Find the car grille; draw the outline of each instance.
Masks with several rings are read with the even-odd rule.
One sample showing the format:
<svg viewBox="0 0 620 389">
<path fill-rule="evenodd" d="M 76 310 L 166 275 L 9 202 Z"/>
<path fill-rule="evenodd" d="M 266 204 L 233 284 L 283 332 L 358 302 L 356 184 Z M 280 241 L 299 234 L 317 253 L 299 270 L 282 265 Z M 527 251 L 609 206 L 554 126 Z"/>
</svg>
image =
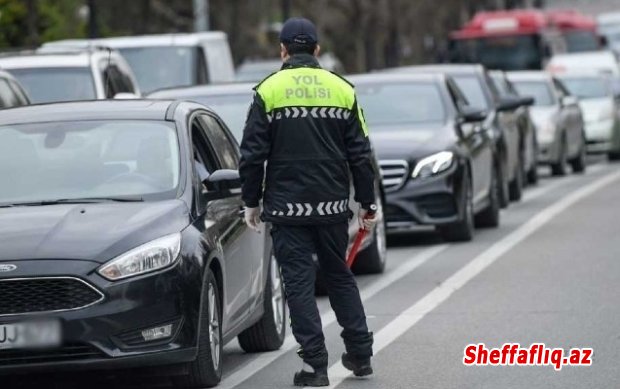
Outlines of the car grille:
<svg viewBox="0 0 620 389">
<path fill-rule="evenodd" d="M 82 280 L 69 277 L 46 277 L 40 278 L 0 279 L 0 315 L 14 315 L 18 314 L 73 310 L 86 307 L 103 300 L 103 294 Z"/>
<path fill-rule="evenodd" d="M 409 165 L 407 161 L 403 160 L 381 160 L 379 162 L 383 185 L 386 192 L 394 191 L 400 189 L 405 182 L 409 173 Z"/>
<path fill-rule="evenodd" d="M 91 346 L 79 344 L 66 345 L 58 349 L 44 350 L 0 350 L 0 366 L 41 363 L 69 361 L 74 360 L 94 359 L 104 356 L 101 352 Z"/>
</svg>

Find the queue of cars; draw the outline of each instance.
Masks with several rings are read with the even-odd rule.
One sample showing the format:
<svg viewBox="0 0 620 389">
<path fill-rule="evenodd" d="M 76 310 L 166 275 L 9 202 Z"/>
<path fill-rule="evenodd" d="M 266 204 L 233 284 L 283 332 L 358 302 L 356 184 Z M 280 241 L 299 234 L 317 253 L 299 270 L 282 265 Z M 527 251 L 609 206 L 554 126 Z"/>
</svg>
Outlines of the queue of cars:
<svg viewBox="0 0 620 389">
<path fill-rule="evenodd" d="M 0 108 L 10 108 L 0 113 L 0 176 L 12 184 L 0 187 L 0 291 L 15 297 L 0 305 L 0 329 L 7 334 L 40 334 L 22 339 L 9 335 L 0 348 L 0 374 L 62 369 L 102 369 L 157 366 L 183 387 L 211 387 L 222 378 L 222 346 L 236 337 L 247 352 L 274 350 L 282 346 L 286 331 L 285 292 L 267 231 L 255 235 L 244 225 L 238 171 L 239 145 L 254 84 L 227 84 L 234 76 L 226 36 L 219 32 L 52 42 L 33 52 L 1 56 L 0 70 Z M 501 208 L 520 200 L 524 186 L 538 182 L 538 164 L 549 164 L 554 174 L 565 175 L 569 164 L 574 172 L 584 172 L 586 150 L 609 153 L 611 159 L 620 149 L 618 95 L 613 88 L 613 75 L 581 74 L 555 69 L 555 73 L 489 71 L 480 63 L 407 67 L 350 77 L 369 125 L 377 174 L 375 188 L 383 219 L 366 239 L 353 269 L 354 273 L 382 273 L 387 261 L 386 235 L 430 225 L 448 242 L 473 240 L 476 227 L 498 227 Z M 352 244 L 358 226 L 352 221 L 349 231 Z M 44 319 L 35 323 L 26 320 L 33 314 Z"/>
</svg>

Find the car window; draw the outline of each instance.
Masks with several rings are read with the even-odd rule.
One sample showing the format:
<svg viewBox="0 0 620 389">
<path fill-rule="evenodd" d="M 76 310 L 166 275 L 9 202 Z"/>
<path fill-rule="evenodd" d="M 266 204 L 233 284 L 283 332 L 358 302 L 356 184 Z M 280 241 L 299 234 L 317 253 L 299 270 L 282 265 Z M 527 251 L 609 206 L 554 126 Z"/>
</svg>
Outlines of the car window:
<svg viewBox="0 0 620 389">
<path fill-rule="evenodd" d="M 474 75 L 470 76 L 457 75 L 453 77 L 453 78 L 456 83 L 462 92 L 463 92 L 471 106 L 482 109 L 489 109 L 489 104 L 486 97 L 480 80 Z"/>
<path fill-rule="evenodd" d="M 454 104 L 459 112 L 462 112 L 465 107 L 469 106 L 469 103 L 466 98 L 460 90 L 453 81 L 449 79 L 447 82 L 447 86 Z"/>
<path fill-rule="evenodd" d="M 222 168 L 235 170 L 238 169 L 239 159 L 239 155 L 237 150 L 238 146 L 232 142 L 227 134 L 227 130 L 219 123 L 219 121 L 210 115 L 206 114 L 201 114 L 199 119 L 209 141 L 212 145 Z"/>
<path fill-rule="evenodd" d="M 589 98 L 604 98 L 612 95 L 612 92 L 608 80 L 598 77 L 563 77 L 561 80 L 564 86 L 574 95 L 580 98 L 588 99 Z"/>
<path fill-rule="evenodd" d="M 206 58 L 204 50 L 201 46 L 198 49 L 198 55 L 196 56 L 197 64 L 197 84 L 207 84 L 209 81 L 209 73 L 206 61 Z"/>
<path fill-rule="evenodd" d="M 134 93 L 133 86 L 132 88 L 131 82 L 127 76 L 123 74 L 123 73 L 116 64 L 107 64 L 107 61 L 105 61 L 102 74 L 103 79 L 107 98 L 112 98 L 119 93 Z"/>
<path fill-rule="evenodd" d="M 208 178 L 210 174 L 219 169 L 219 164 L 214 156 L 214 152 L 207 139 L 201 122 L 197 116 L 191 123 L 191 128 L 194 171 L 200 182 L 204 182 L 204 180 Z M 203 183 L 203 190 L 209 190 Z"/>
<path fill-rule="evenodd" d="M 249 107 L 252 101 L 252 91 L 250 90 L 246 93 L 232 93 L 228 95 L 198 96 L 192 96 L 191 99 L 212 108 L 224 121 L 230 131 L 231 131 L 237 142 L 241 142 Z"/>
<path fill-rule="evenodd" d="M 512 83 L 520 96 L 534 98 L 534 106 L 547 106 L 554 105 L 556 101 L 549 85 L 546 81 L 540 80 L 542 81 L 516 81 Z"/>
<path fill-rule="evenodd" d="M 22 87 L 14 81 L 12 80 L 8 80 L 9 84 L 9 85 L 19 101 L 20 105 L 28 105 L 29 103 L 29 99 Z"/>
<path fill-rule="evenodd" d="M 19 100 L 17 96 L 10 87 L 9 83 L 6 79 L 0 78 L 0 100 L 2 100 L 2 108 L 6 108 L 13 107 L 21 105 Z"/>
</svg>

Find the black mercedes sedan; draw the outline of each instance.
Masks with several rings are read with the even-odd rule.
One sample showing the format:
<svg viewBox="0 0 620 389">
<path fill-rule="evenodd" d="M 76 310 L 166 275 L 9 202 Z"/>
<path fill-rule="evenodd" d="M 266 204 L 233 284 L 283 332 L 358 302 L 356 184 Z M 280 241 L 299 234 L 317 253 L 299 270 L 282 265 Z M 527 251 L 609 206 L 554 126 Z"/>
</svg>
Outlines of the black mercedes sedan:
<svg viewBox="0 0 620 389">
<path fill-rule="evenodd" d="M 435 225 L 446 241 L 465 241 L 473 239 L 474 225 L 494 227 L 499 225 L 499 189 L 501 180 L 499 165 L 493 146 L 493 140 L 482 127 L 487 112 L 471 106 L 453 79 L 443 74 L 384 74 L 377 73 L 351 77 L 370 129 L 371 139 L 378 155 L 386 196 L 385 215 L 389 231 L 407 230 L 420 225 Z"/>
<path fill-rule="evenodd" d="M 501 96 L 494 86 L 488 72 L 482 65 L 456 64 L 440 64 L 438 65 L 414 66 L 390 69 L 388 71 L 408 73 L 441 73 L 449 75 L 463 92 L 471 106 L 487 111 L 488 115 L 482 124 L 494 139 L 495 150 L 498 155 L 501 180 L 500 191 L 500 198 L 502 207 L 508 206 L 509 200 L 516 201 L 520 200 L 523 183 L 523 159 L 522 147 L 523 141 L 519 130 L 516 110 L 520 107 L 532 103 L 531 99 L 523 99 L 519 97 Z"/>
<path fill-rule="evenodd" d="M 245 351 L 276 350 L 282 345 L 286 326 L 283 284 L 266 235 L 253 232 L 242 221 L 238 170 L 238 144 L 217 115 L 197 103 L 138 100 L 122 100 L 52 104 L 9 109 L 0 116 L 0 335 L 0 375 L 60 369 L 99 369 L 162 365 L 184 387 L 216 386 L 222 374 L 222 346 L 236 336 Z"/>
</svg>

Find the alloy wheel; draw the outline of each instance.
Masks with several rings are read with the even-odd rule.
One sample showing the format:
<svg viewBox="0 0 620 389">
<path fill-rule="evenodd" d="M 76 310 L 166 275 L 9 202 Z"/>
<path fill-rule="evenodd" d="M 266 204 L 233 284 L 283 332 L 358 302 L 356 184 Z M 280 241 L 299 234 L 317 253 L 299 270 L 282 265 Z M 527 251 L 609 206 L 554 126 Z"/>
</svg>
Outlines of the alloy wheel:
<svg viewBox="0 0 620 389">
<path fill-rule="evenodd" d="M 220 335 L 220 322 L 219 313 L 217 307 L 216 296 L 213 284 L 209 284 L 208 295 L 209 319 L 209 339 L 213 364 L 215 370 L 219 369 L 220 359 L 221 340 Z"/>
<path fill-rule="evenodd" d="M 272 291 L 271 295 L 272 295 L 271 301 L 274 323 L 276 327 L 276 330 L 280 335 L 284 329 L 285 312 L 283 287 L 283 283 L 279 266 L 274 255 L 271 256 L 270 272 Z"/>
</svg>

